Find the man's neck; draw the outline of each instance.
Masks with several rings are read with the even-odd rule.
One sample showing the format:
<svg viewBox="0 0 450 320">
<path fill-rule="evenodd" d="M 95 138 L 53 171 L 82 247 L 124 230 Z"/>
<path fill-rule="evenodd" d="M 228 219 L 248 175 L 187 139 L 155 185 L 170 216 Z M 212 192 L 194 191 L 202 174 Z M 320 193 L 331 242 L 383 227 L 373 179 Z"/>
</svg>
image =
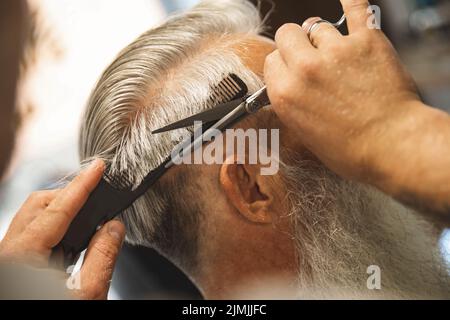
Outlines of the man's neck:
<svg viewBox="0 0 450 320">
<path fill-rule="evenodd" d="M 227 249 L 222 245 L 223 250 L 213 252 L 210 256 L 200 258 L 197 272 L 194 273 L 193 279 L 203 294 L 206 299 L 254 298 L 263 285 L 267 289 L 276 287 L 281 288 L 285 291 L 296 283 L 298 266 L 293 247 L 288 244 L 263 244 L 257 246 L 247 243 L 247 245 L 237 246 L 232 245 Z"/>
</svg>

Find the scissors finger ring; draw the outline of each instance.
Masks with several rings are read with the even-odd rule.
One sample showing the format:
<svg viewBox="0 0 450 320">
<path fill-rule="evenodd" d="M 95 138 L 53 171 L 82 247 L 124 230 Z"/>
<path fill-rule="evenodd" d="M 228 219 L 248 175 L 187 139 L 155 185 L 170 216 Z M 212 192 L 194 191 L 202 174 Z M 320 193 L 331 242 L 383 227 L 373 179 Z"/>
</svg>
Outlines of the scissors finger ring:
<svg viewBox="0 0 450 320">
<path fill-rule="evenodd" d="M 331 25 L 336 28 L 339 28 L 345 23 L 346 19 L 345 13 L 340 19 L 340 20 L 335 23 L 333 23 L 327 20 L 321 19 L 320 19 L 311 25 L 308 29 L 307 34 L 310 40 L 311 41 L 312 41 L 311 36 L 312 33 L 319 25 L 323 23 L 327 23 Z"/>
<path fill-rule="evenodd" d="M 322 19 L 321 19 L 317 21 L 310 26 L 307 32 L 309 38 L 311 42 L 312 40 L 311 36 L 314 30 L 318 28 L 320 24 L 325 23 L 332 25 L 333 25 L 332 23 L 326 20 Z"/>
</svg>

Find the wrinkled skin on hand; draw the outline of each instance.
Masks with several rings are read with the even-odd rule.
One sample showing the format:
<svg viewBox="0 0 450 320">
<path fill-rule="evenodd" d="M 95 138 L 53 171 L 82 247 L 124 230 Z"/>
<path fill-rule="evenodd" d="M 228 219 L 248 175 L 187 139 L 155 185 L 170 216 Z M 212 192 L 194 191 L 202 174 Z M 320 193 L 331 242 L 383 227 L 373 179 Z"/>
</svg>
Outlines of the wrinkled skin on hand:
<svg viewBox="0 0 450 320">
<path fill-rule="evenodd" d="M 62 239 L 72 221 L 98 183 L 103 173 L 104 165 L 102 161 L 95 161 L 90 166 L 79 174 L 66 188 L 59 190 L 42 191 L 36 192 L 29 196 L 14 218 L 4 238 L 0 243 L 0 262 L 25 264 L 37 268 L 50 268 L 50 258 L 53 249 Z M 69 295 L 83 299 L 106 299 L 115 263 L 125 235 L 125 229 L 122 223 L 118 221 L 109 221 L 95 235 L 91 241 L 82 267 L 79 274 L 79 286 L 70 290 Z"/>
</svg>

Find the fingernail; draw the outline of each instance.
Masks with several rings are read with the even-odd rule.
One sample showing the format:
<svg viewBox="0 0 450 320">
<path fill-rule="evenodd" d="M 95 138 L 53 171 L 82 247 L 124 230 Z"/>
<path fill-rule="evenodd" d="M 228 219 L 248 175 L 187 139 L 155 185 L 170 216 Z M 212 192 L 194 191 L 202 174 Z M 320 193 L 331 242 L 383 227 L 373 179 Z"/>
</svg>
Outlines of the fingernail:
<svg viewBox="0 0 450 320">
<path fill-rule="evenodd" d="M 108 227 L 108 232 L 112 237 L 121 242 L 123 241 L 123 229 L 120 227 L 115 223 L 111 223 Z"/>
</svg>

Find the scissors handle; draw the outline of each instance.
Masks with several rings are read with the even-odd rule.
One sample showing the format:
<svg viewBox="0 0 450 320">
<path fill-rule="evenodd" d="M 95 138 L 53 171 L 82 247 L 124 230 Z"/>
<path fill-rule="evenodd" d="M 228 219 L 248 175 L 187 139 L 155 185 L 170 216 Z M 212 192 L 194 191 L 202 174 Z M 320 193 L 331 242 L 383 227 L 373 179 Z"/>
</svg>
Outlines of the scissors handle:
<svg viewBox="0 0 450 320">
<path fill-rule="evenodd" d="M 334 23 L 331 23 L 334 27 L 339 28 L 345 23 L 346 19 L 346 15 L 344 13 L 343 15 L 338 22 Z"/>
</svg>

